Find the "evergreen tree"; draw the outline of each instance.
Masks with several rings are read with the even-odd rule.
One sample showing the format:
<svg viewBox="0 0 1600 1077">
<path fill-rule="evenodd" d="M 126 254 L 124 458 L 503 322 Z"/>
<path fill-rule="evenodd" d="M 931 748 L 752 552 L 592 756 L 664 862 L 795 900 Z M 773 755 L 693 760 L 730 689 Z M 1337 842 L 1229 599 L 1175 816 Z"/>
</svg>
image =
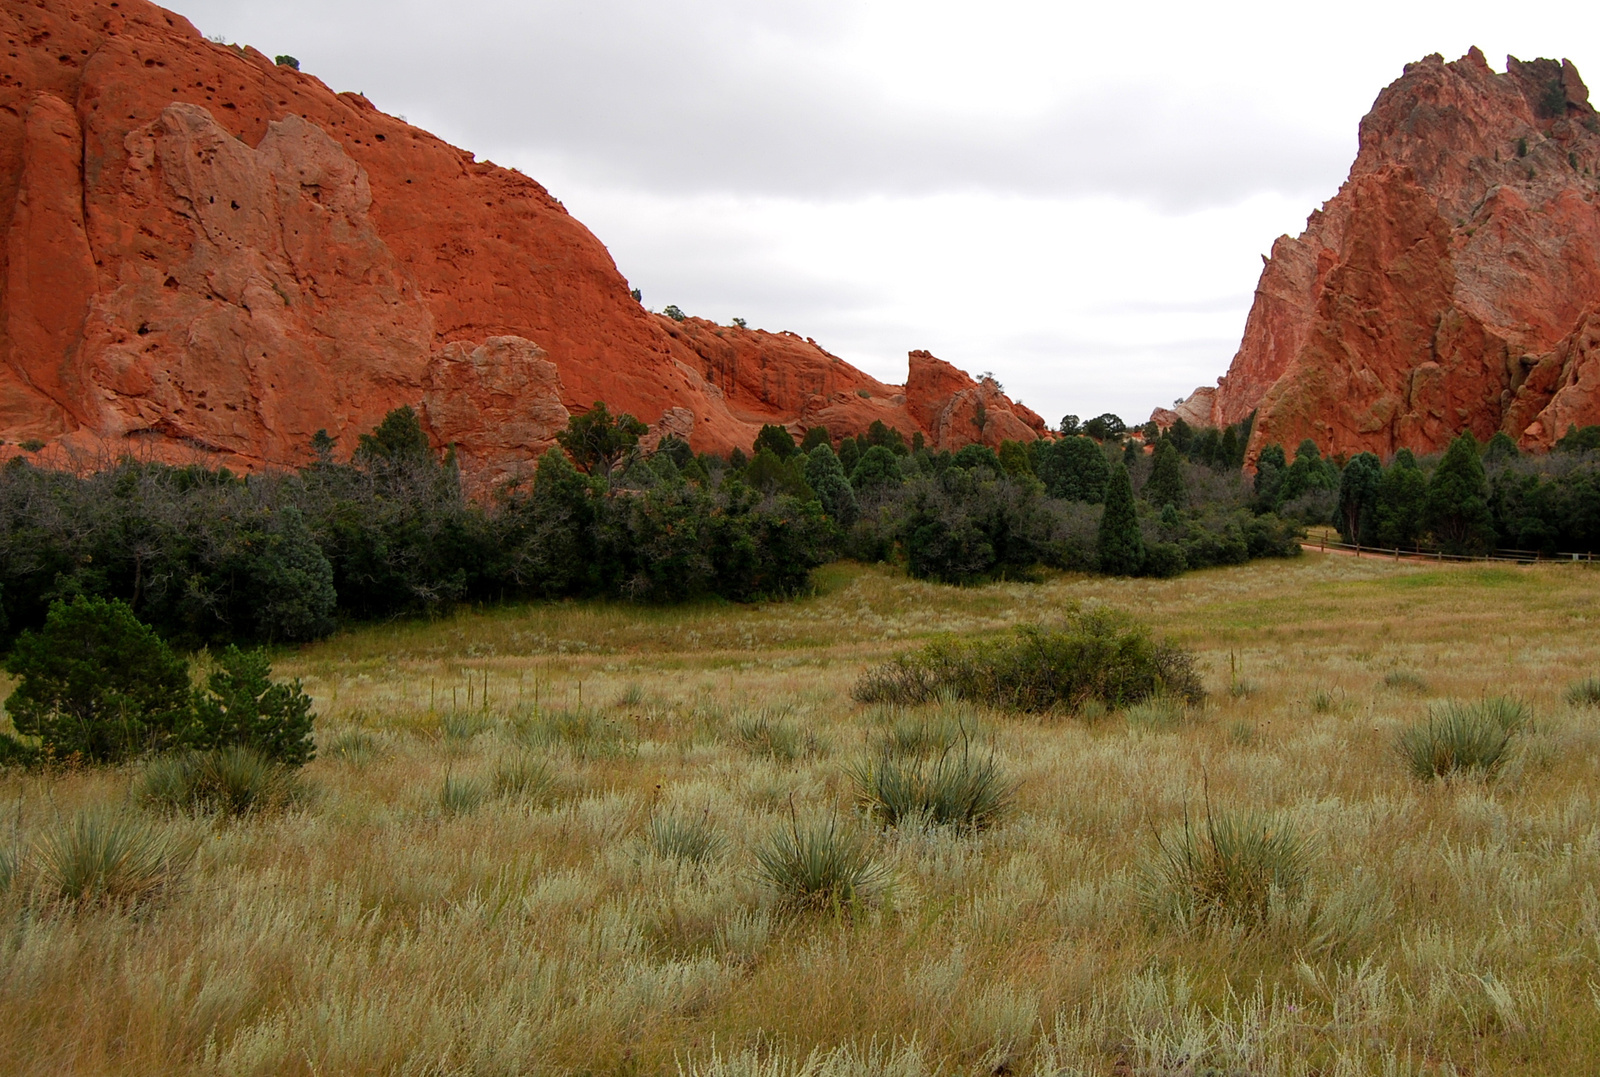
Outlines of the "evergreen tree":
<svg viewBox="0 0 1600 1077">
<path fill-rule="evenodd" d="M 1483 460 L 1487 463 L 1493 463 L 1515 458 L 1519 455 L 1515 441 L 1503 431 L 1497 431 L 1489 440 L 1485 446 L 1482 455 Z"/>
<path fill-rule="evenodd" d="M 596 508 L 604 484 L 581 474 L 561 451 L 552 447 L 540 458 L 531 491 L 525 495 L 514 494 L 507 498 L 503 519 L 508 574 L 519 588 L 534 595 L 553 597 L 591 593 L 601 585 L 595 549 Z"/>
<path fill-rule="evenodd" d="M 1341 475 L 1337 523 L 1344 542 L 1371 545 L 1376 534 L 1376 511 L 1378 500 L 1378 489 L 1382 476 L 1382 466 L 1375 454 L 1363 452 L 1352 458 Z"/>
<path fill-rule="evenodd" d="M 6 670 L 20 680 L 4 704 L 18 732 L 41 737 L 43 751 L 52 757 L 103 763 L 117 762 L 139 753 L 165 748 L 189 714 L 189 683 L 187 663 L 177 655 L 121 601 L 79 596 L 71 602 L 55 602 L 39 632 L 22 632 L 6 663 Z"/>
<path fill-rule="evenodd" d="M 831 446 L 831 439 L 829 428 L 825 425 L 818 425 L 808 429 L 800 445 L 800 451 L 808 454 L 818 446 L 825 444 Z"/>
<path fill-rule="evenodd" d="M 237 745 L 251 748 L 267 758 L 290 767 L 299 767 L 314 757 L 312 699 L 301 690 L 301 682 L 273 683 L 271 667 L 264 650 L 242 651 L 230 644 L 218 659 L 217 668 L 208 675 L 206 690 L 195 694 L 192 718 L 179 735 L 185 747 L 206 750 Z"/>
<path fill-rule="evenodd" d="M 1288 467 L 1284 449 L 1279 444 L 1268 444 L 1261 449 L 1256 462 L 1256 472 L 1253 484 L 1253 508 L 1259 514 L 1275 511 L 1282 499 L 1284 479 Z"/>
<path fill-rule="evenodd" d="M 1461 554 L 1483 553 L 1492 549 L 1495 537 L 1493 522 L 1488 506 L 1488 488 L 1476 441 L 1468 431 L 1454 439 L 1428 482 L 1425 509 L 1427 526 L 1445 552 Z"/>
<path fill-rule="evenodd" d="M 775 424 L 766 424 L 761 429 L 752 445 L 752 459 L 758 457 L 763 448 L 769 450 L 781 461 L 788 460 L 799 451 L 790 432 L 783 426 Z"/>
<path fill-rule="evenodd" d="M 805 478 L 821 504 L 825 513 L 841 527 L 847 529 L 853 525 L 858 515 L 858 504 L 854 492 L 838 458 L 825 440 L 810 449 L 806 463 Z"/>
<path fill-rule="evenodd" d="M 407 405 L 390 411 L 372 433 L 360 435 L 356 455 L 358 462 L 369 465 L 380 462 L 397 463 L 417 461 L 432 461 L 433 455 L 432 448 L 415 411 Z M 320 444 L 314 436 L 313 446 L 320 456 L 324 450 L 331 455 L 332 439 Z"/>
<path fill-rule="evenodd" d="M 1100 571 L 1110 575 L 1128 576 L 1137 575 L 1143 568 L 1144 548 L 1129 474 L 1125 466 L 1118 464 L 1112 468 L 1105 495 L 1105 507 L 1098 533 L 1097 548 Z"/>
<path fill-rule="evenodd" d="M 583 472 L 601 476 L 609 475 L 618 463 L 634 451 L 640 437 L 648 431 L 647 425 L 627 412 L 613 418 L 603 401 L 596 401 L 587 413 L 569 418 L 568 428 L 556 435 L 557 440 L 570 456 L 574 465 Z"/>
<path fill-rule="evenodd" d="M 782 459 L 768 445 L 761 445 L 744 472 L 744 483 L 764 494 L 780 494 L 790 496 L 804 502 L 814 499 L 814 492 L 805 481 L 804 475 L 807 458 L 800 456 L 797 451 L 790 458 Z"/>
<path fill-rule="evenodd" d="M 1380 476 L 1375 495 L 1375 538 L 1378 545 L 1390 548 L 1408 548 L 1417 546 L 1423 532 L 1427 482 L 1409 449 L 1401 449 Z"/>
<path fill-rule="evenodd" d="M 899 486 L 903 480 L 898 461 L 892 451 L 880 445 L 875 445 L 865 451 L 851 476 L 851 484 L 859 494 L 869 490 Z"/>
<path fill-rule="evenodd" d="M 1041 449 L 1038 473 L 1050 496 L 1072 501 L 1099 503 L 1104 500 L 1106 483 L 1110 473 L 1110 466 L 1100 446 L 1087 436 L 1072 436 L 1044 444 Z"/>
<path fill-rule="evenodd" d="M 1157 441 L 1153 454 L 1151 471 L 1142 491 L 1145 500 L 1155 506 L 1169 505 L 1181 507 L 1187 502 L 1187 488 L 1180 448 L 1174 439 L 1165 437 Z"/>
<path fill-rule="evenodd" d="M 1323 460 L 1315 441 L 1309 438 L 1302 441 L 1296 452 L 1295 459 L 1286 471 L 1278 503 L 1291 501 L 1312 490 L 1335 489 L 1338 482 L 1338 474 L 1331 465 Z"/>
<path fill-rule="evenodd" d="M 859 463 L 862 451 L 862 447 L 856 438 L 847 435 L 841 440 L 838 452 L 840 464 L 847 475 L 853 475 L 855 467 Z"/>
<path fill-rule="evenodd" d="M 298 507 L 286 506 L 273 513 L 268 530 L 257 541 L 253 554 L 246 562 L 253 636 L 269 642 L 301 642 L 319 639 L 333 631 L 337 597 L 332 566 L 316 542 Z"/>
<path fill-rule="evenodd" d="M 1003 440 L 998 455 L 999 468 L 1006 474 L 1015 477 L 1026 476 L 1030 478 L 1034 477 L 1033 467 L 1029 459 L 1027 446 L 1021 442 L 1012 440 Z"/>
</svg>

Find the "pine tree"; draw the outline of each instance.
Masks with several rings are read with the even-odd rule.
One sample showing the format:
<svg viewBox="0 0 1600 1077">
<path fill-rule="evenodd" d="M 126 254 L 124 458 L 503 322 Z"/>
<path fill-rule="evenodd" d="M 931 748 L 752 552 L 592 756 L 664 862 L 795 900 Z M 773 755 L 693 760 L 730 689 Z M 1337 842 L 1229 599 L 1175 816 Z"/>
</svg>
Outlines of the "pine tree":
<svg viewBox="0 0 1600 1077">
<path fill-rule="evenodd" d="M 1099 527 L 1097 547 L 1100 571 L 1110 575 L 1129 576 L 1138 574 L 1143 567 L 1144 550 L 1130 478 L 1126 467 L 1119 463 L 1112 468 L 1106 491 L 1105 510 Z"/>
<path fill-rule="evenodd" d="M 1425 507 L 1427 525 L 1444 552 L 1463 554 L 1485 553 L 1493 547 L 1495 536 L 1492 517 L 1488 505 L 1488 488 L 1476 441 L 1468 431 L 1456 438 L 1450 445 L 1428 483 Z"/>
<path fill-rule="evenodd" d="M 1403 448 L 1383 471 L 1375 492 L 1375 540 L 1381 546 L 1391 548 L 1416 547 L 1422 533 L 1427 482 L 1410 451 Z"/>
<path fill-rule="evenodd" d="M 1145 500 L 1155 506 L 1171 505 L 1181 508 L 1187 501 L 1187 489 L 1181 453 L 1175 439 L 1162 437 L 1156 444 L 1153 455 L 1151 473 L 1145 483 L 1142 493 Z"/>
<path fill-rule="evenodd" d="M 858 515 L 858 506 L 853 489 L 837 457 L 825 440 L 808 453 L 804 477 L 822 505 L 824 512 L 842 528 L 848 528 L 853 525 Z"/>
<path fill-rule="evenodd" d="M 1341 477 L 1337 521 L 1340 533 L 1345 542 L 1371 545 L 1375 535 L 1378 489 L 1382 475 L 1381 463 L 1373 453 L 1363 452 L 1352 458 L 1346 466 Z"/>
</svg>

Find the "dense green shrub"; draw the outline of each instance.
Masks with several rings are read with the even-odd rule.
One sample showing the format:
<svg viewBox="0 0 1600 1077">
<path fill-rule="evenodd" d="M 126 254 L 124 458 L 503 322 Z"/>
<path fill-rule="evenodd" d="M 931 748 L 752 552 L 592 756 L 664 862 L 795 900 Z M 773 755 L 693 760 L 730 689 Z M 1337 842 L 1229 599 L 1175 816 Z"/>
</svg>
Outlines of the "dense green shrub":
<svg viewBox="0 0 1600 1077">
<path fill-rule="evenodd" d="M 39 632 L 23 632 L 7 661 L 6 670 L 20 681 L 5 703 L 17 732 L 40 738 L 42 751 L 52 758 L 114 763 L 137 754 L 167 748 L 188 714 L 189 688 L 187 665 L 120 601 L 81 597 L 54 604 Z"/>
<path fill-rule="evenodd" d="M 810 449 L 805 464 L 805 481 L 814 493 L 825 513 L 842 529 L 848 529 L 854 524 L 859 514 L 859 507 L 854 490 L 839 460 L 825 440 L 824 440 Z"/>
<path fill-rule="evenodd" d="M 1383 467 L 1375 454 L 1364 452 L 1356 455 L 1347 463 L 1340 480 L 1338 509 L 1336 521 L 1341 536 L 1346 543 L 1372 545 L 1377 533 L 1377 508 Z"/>
<path fill-rule="evenodd" d="M 897 458 L 890 450 L 882 446 L 871 446 L 865 450 L 851 475 L 851 483 L 858 495 L 899 486 L 904 478 Z"/>
<path fill-rule="evenodd" d="M 1375 496 L 1375 537 L 1378 545 L 1390 548 L 1416 547 L 1424 534 L 1427 479 L 1408 450 L 1400 450 L 1384 470 L 1379 480 Z"/>
<path fill-rule="evenodd" d="M 1194 703 L 1204 697 L 1192 655 L 1173 646 L 1153 640 L 1146 629 L 1107 612 L 1080 614 L 1061 630 L 1024 627 L 1007 636 L 974 641 L 940 640 L 863 673 L 851 693 L 860 702 L 914 705 L 952 697 L 985 706 L 1037 712 L 1060 708 L 1073 712 L 1092 699 L 1111 707 L 1125 706 L 1162 693 Z"/>
<path fill-rule="evenodd" d="M 216 668 L 208 675 L 205 691 L 195 693 L 191 717 L 178 734 L 179 741 L 192 749 L 203 750 L 238 747 L 250 749 L 268 762 L 293 768 L 301 766 L 314 757 L 312 698 L 302 691 L 300 682 L 273 683 L 270 664 L 263 650 L 242 651 L 230 644 L 219 657 Z"/>
</svg>

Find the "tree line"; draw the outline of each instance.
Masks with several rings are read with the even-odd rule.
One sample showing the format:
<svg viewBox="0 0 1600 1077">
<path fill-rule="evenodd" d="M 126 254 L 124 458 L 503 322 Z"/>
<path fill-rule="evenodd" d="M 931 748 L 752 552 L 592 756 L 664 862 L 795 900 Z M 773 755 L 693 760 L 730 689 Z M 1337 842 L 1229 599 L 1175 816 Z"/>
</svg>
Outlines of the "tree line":
<svg viewBox="0 0 1600 1077">
<path fill-rule="evenodd" d="M 42 625 L 52 604 L 82 596 L 120 600 L 174 644 L 298 642 L 324 637 L 339 623 L 436 612 L 464 602 L 599 596 L 647 602 L 676 602 L 712 596 L 738 602 L 789 596 L 806 589 L 812 569 L 839 556 L 903 564 L 913 576 L 954 583 L 1030 575 L 1042 567 L 1158 575 L 1298 551 L 1293 521 L 1251 509 L 1248 491 L 1229 462 L 1194 463 L 1175 479 L 1152 466 L 1107 416 L 1091 421 L 1103 441 L 1086 435 L 938 452 L 880 422 L 836 444 L 824 427 L 810 430 L 800 444 L 780 425 L 763 427 L 748 453 L 705 454 L 670 436 L 646 453 L 639 447 L 645 424 L 599 405 L 572 420 L 531 473 L 480 498 L 468 498 L 452 453 L 434 451 L 411 408 L 395 409 L 341 463 L 325 433 L 313 439 L 314 460 L 298 470 L 251 474 L 126 459 L 84 474 L 36 467 L 19 456 L 0 468 L 0 638 Z"/>
</svg>

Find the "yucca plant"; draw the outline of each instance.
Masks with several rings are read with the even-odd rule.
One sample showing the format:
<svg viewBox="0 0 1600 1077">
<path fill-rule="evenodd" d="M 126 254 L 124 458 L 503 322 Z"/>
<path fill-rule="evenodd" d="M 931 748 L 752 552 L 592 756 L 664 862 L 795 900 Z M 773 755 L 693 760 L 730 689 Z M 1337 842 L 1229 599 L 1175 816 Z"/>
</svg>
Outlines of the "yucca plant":
<svg viewBox="0 0 1600 1077">
<path fill-rule="evenodd" d="M 931 715 L 906 714 L 889 711 L 884 720 L 884 726 L 879 742 L 881 750 L 901 755 L 921 756 L 939 754 L 978 738 L 982 731 L 977 719 L 973 714 L 942 709 Z"/>
<path fill-rule="evenodd" d="M 1512 736 L 1527 719 L 1526 706 L 1500 699 L 1473 704 L 1452 702 L 1434 708 L 1427 719 L 1402 730 L 1396 741 L 1397 750 L 1407 768 L 1416 776 L 1425 780 L 1464 772 L 1493 773 L 1506 760 Z"/>
<path fill-rule="evenodd" d="M 870 901 L 882 894 L 890 880 L 889 871 L 875 859 L 866 836 L 856 829 L 841 827 L 838 818 L 802 825 L 792 817 L 789 825 L 776 831 L 755 852 L 759 876 L 787 906 L 803 909 L 836 908 Z"/>
<path fill-rule="evenodd" d="M 480 711 L 451 711 L 440 716 L 440 727 L 446 739 L 451 741 L 462 742 L 468 741 L 491 728 L 493 722 L 490 716 Z"/>
<path fill-rule="evenodd" d="M 158 757 L 147 763 L 136 788 L 136 797 L 147 805 L 167 810 L 235 816 L 282 808 L 301 799 L 306 789 L 290 770 L 269 760 L 250 747 L 232 746 L 215 750 Z"/>
<path fill-rule="evenodd" d="M 0 850 L 0 895 L 9 891 L 16 875 L 17 863 L 17 856 L 10 848 Z"/>
<path fill-rule="evenodd" d="M 458 777 L 446 774 L 441 786 L 438 798 L 438 805 L 443 814 L 452 816 L 470 814 L 477 810 L 485 796 L 483 785 L 474 779 Z"/>
<path fill-rule="evenodd" d="M 933 758 L 882 751 L 850 772 L 862 804 L 875 816 L 891 827 L 908 821 L 982 829 L 996 822 L 1009 806 L 1016 784 L 1002 771 L 992 753 L 978 753 L 965 744 L 958 750 L 946 749 Z"/>
<path fill-rule="evenodd" d="M 496 796 L 539 802 L 546 800 L 554 785 L 554 780 L 547 765 L 543 760 L 525 753 L 519 753 L 503 759 L 496 765 L 491 784 Z"/>
<path fill-rule="evenodd" d="M 1567 690 L 1566 698 L 1569 703 L 1576 706 L 1600 707 L 1600 677 L 1590 677 L 1572 684 Z"/>
<path fill-rule="evenodd" d="M 787 714 L 786 710 L 765 708 L 756 714 L 741 716 L 734 724 L 734 737 L 751 754 L 787 763 L 821 752 L 821 743 L 814 734 L 802 730 Z"/>
<path fill-rule="evenodd" d="M 698 865 L 709 861 L 720 853 L 725 843 L 709 821 L 708 812 L 695 816 L 686 816 L 673 812 L 651 816 L 646 829 L 645 842 L 648 848 L 658 856 Z"/>
<path fill-rule="evenodd" d="M 47 896 L 68 903 L 103 902 L 126 905 L 145 900 L 179 876 L 192 854 L 192 846 L 136 817 L 98 812 L 83 812 L 62 823 L 40 840 L 35 852 L 41 883 Z"/>
<path fill-rule="evenodd" d="M 1275 903 L 1297 897 L 1304 887 L 1310 864 L 1309 847 L 1289 825 L 1256 811 L 1239 815 L 1209 812 L 1198 826 L 1186 813 L 1181 828 L 1158 839 L 1145 873 L 1142 896 L 1148 913 L 1171 917 L 1188 926 L 1211 924 L 1259 925 L 1267 918 Z"/>
<path fill-rule="evenodd" d="M 335 759 L 357 767 L 365 766 L 378 754 L 379 748 L 378 741 L 370 734 L 358 728 L 342 733 L 331 741 L 327 748 L 327 755 Z"/>
</svg>

